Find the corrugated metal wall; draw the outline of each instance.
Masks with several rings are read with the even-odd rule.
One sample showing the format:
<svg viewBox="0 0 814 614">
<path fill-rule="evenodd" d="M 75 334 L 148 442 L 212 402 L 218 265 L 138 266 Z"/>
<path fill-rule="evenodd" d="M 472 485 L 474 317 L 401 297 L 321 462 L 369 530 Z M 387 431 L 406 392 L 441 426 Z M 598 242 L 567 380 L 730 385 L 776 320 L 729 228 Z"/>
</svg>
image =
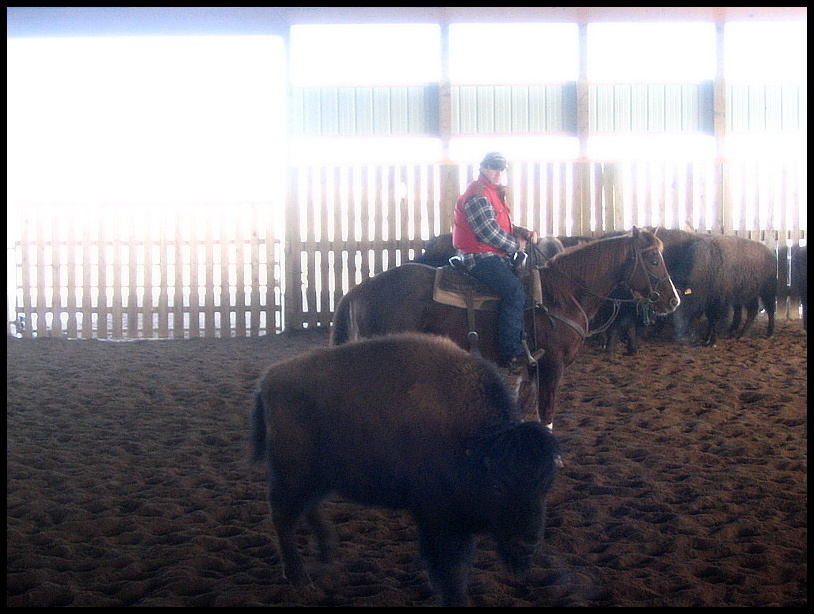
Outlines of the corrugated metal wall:
<svg viewBox="0 0 814 614">
<path fill-rule="evenodd" d="M 760 131 L 803 132 L 807 130 L 807 85 L 730 85 L 728 89 L 727 129 L 734 131 Z"/>
<path fill-rule="evenodd" d="M 290 132 L 295 136 L 438 135 L 438 86 L 410 87 L 323 87 L 293 88 Z M 451 128 L 453 134 L 507 134 L 576 133 L 576 83 L 559 85 L 455 86 L 451 88 Z M 589 87 L 589 129 L 595 132 L 658 132 L 713 133 L 713 83 L 708 81 L 697 84 L 597 84 Z M 727 129 L 731 131 L 805 131 L 807 124 L 807 87 L 803 85 L 730 85 L 727 89 Z"/>
<path fill-rule="evenodd" d="M 712 133 L 713 101 L 712 81 L 699 84 L 618 84 L 596 85 L 590 87 L 590 130 L 598 132 L 625 132 L 629 131 L 656 132 L 693 132 Z"/>
<path fill-rule="evenodd" d="M 435 134 L 438 130 L 437 112 L 438 104 L 438 86 L 420 87 L 322 87 L 294 88 L 291 99 L 290 118 L 290 128 L 292 136 L 340 136 L 405 135 Z"/>
</svg>

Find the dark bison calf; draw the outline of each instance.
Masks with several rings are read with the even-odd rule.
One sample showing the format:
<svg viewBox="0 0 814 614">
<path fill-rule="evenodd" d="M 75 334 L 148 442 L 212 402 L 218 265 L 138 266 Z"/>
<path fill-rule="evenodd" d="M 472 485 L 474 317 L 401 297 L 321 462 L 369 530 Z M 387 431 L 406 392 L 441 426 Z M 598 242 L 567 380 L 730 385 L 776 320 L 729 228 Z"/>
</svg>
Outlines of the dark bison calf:
<svg viewBox="0 0 814 614">
<path fill-rule="evenodd" d="M 599 339 L 604 350 L 609 354 L 614 354 L 617 343 L 621 340 L 625 343 L 626 355 L 635 355 L 638 351 L 638 345 L 639 329 L 650 325 L 652 316 L 649 311 L 647 305 L 635 299 L 631 291 L 625 286 L 618 286 L 608 295 L 608 299 L 616 299 L 607 301 L 600 309 L 590 324 L 592 332 L 598 329 L 601 333 Z"/>
<path fill-rule="evenodd" d="M 520 422 L 518 409 L 496 368 L 443 338 L 409 332 L 316 350 L 271 366 L 259 384 L 252 419 L 253 461 L 268 460 L 268 498 L 281 552 L 284 575 L 295 585 L 311 582 L 295 546 L 295 529 L 304 514 L 316 535 L 323 560 L 328 558 L 334 541 L 333 531 L 320 514 L 318 503 L 334 490 L 354 502 L 410 511 L 417 525 L 421 553 L 427 564 L 430 579 L 445 606 L 468 605 L 467 579 L 474 555 L 474 534 L 492 534 L 501 558 L 511 572 L 527 571 L 544 532 L 545 498 L 552 485 L 559 454 L 555 438 L 540 422 Z"/>
</svg>

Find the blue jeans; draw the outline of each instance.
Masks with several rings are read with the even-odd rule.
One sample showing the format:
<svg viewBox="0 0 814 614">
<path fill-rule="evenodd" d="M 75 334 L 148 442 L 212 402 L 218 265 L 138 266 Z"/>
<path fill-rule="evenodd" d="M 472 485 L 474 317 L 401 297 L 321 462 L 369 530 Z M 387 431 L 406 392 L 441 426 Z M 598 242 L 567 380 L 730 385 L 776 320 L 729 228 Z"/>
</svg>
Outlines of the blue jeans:
<svg viewBox="0 0 814 614">
<path fill-rule="evenodd" d="M 519 354 L 525 353 L 522 343 L 523 329 L 523 318 L 526 296 L 522 282 L 517 277 L 506 259 L 500 256 L 480 258 L 469 271 L 474 277 L 494 290 L 501 298 L 498 315 L 498 342 L 502 360 L 507 362 Z"/>
</svg>

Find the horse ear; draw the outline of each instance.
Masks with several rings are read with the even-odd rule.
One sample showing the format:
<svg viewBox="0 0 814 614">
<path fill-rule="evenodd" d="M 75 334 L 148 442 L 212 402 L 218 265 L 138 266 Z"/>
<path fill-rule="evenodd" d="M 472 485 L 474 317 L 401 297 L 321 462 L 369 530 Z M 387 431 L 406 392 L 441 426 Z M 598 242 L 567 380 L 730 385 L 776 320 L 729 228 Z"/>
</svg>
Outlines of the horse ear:
<svg viewBox="0 0 814 614">
<path fill-rule="evenodd" d="M 639 233 L 639 229 L 634 225 L 631 230 L 631 235 L 632 233 L 633 238 L 637 238 Z"/>
</svg>

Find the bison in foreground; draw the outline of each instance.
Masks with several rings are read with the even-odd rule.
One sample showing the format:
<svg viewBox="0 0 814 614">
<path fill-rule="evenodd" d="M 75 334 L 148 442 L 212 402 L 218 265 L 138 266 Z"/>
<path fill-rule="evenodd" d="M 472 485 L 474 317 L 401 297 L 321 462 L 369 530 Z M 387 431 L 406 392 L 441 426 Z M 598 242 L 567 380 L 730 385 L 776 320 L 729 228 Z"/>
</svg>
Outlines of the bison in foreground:
<svg viewBox="0 0 814 614">
<path fill-rule="evenodd" d="M 545 498 L 553 483 L 559 454 L 555 437 L 539 422 L 521 423 L 516 404 L 494 366 L 465 352 L 448 339 L 411 333 L 369 339 L 335 347 L 321 348 L 271 366 L 259 383 L 252 418 L 253 461 L 268 460 L 268 496 L 286 578 L 297 586 L 311 582 L 294 542 L 298 521 L 305 515 L 316 535 L 323 561 L 329 558 L 334 541 L 333 532 L 319 511 L 319 503 L 333 491 L 355 502 L 409 511 L 417 524 L 420 548 L 432 583 L 445 606 L 468 605 L 467 580 L 475 551 L 474 534 L 491 534 L 506 568 L 515 573 L 527 570 L 544 531 Z"/>
</svg>

